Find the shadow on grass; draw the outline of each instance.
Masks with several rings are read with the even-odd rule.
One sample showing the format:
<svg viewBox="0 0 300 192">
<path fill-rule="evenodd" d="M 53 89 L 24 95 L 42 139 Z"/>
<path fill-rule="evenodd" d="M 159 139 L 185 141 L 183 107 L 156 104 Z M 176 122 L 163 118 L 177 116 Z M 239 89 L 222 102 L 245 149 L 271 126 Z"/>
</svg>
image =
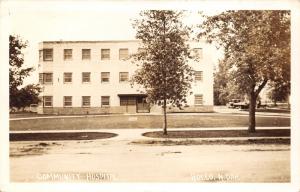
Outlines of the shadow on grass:
<svg viewBox="0 0 300 192">
<path fill-rule="evenodd" d="M 115 137 L 118 135 L 114 133 L 100 132 L 60 132 L 56 133 L 10 133 L 9 141 L 46 141 L 65 140 L 88 140 L 103 139 Z"/>
<path fill-rule="evenodd" d="M 191 145 L 248 145 L 252 144 L 265 145 L 269 144 L 272 145 L 277 144 L 290 145 L 290 139 L 274 138 L 276 139 L 271 138 L 273 139 L 256 139 L 236 140 L 228 140 L 220 139 L 208 140 L 210 139 L 202 140 L 188 140 L 190 139 L 182 140 L 173 140 L 169 139 L 161 140 L 139 140 L 130 142 L 129 144 L 145 145 L 154 146 L 152 145 L 165 146 L 186 145 L 186 146 Z"/>
<path fill-rule="evenodd" d="M 260 130 L 255 130 L 257 131 L 253 133 L 249 133 L 248 130 L 207 130 L 177 131 L 168 131 L 168 135 L 163 135 L 163 131 L 148 132 L 141 134 L 146 137 L 157 138 L 214 138 L 235 137 L 289 137 L 290 135 L 290 129 L 258 129 Z"/>
</svg>

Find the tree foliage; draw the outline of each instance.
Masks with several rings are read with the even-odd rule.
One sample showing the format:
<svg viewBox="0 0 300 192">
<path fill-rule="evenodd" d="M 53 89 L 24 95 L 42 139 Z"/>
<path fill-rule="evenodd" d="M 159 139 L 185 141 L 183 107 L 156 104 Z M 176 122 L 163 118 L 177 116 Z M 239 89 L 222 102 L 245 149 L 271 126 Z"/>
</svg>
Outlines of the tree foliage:
<svg viewBox="0 0 300 192">
<path fill-rule="evenodd" d="M 233 80 L 241 92 L 245 92 L 250 97 L 249 122 L 249 131 L 255 131 L 255 112 L 256 100 L 262 90 L 268 82 L 275 82 L 283 76 L 289 81 L 290 59 L 290 12 L 282 10 L 268 10 L 264 11 L 258 10 L 242 10 L 238 11 L 229 11 L 223 12 L 217 15 L 206 17 L 205 21 L 200 26 L 202 30 L 199 35 L 199 37 L 205 36 L 209 43 L 213 41 L 224 48 L 225 52 L 225 57 L 223 62 L 230 66 L 230 74 L 234 77 Z"/>
<path fill-rule="evenodd" d="M 19 36 L 14 36 L 10 35 L 9 38 L 9 83 L 10 105 L 10 109 L 15 108 L 19 109 L 28 106 L 33 103 L 38 103 L 38 95 L 40 91 L 40 87 L 37 85 L 33 85 L 33 84 L 20 88 L 23 84 L 24 78 L 28 77 L 34 69 L 31 67 L 25 68 L 23 67 L 24 61 L 24 57 L 22 51 L 24 49 L 27 47 L 27 42 L 22 40 Z"/>
<path fill-rule="evenodd" d="M 133 25 L 137 32 L 136 34 L 136 38 L 141 40 L 142 44 L 142 48 L 137 54 L 133 55 L 133 61 L 138 67 L 133 77 L 133 82 L 134 82 L 142 86 L 147 95 L 147 100 L 154 104 L 162 105 L 164 110 L 164 115 L 165 119 L 164 126 L 164 133 L 167 134 L 166 109 L 167 105 L 170 105 L 180 107 L 187 102 L 186 97 L 190 91 L 193 72 L 191 68 L 187 63 L 189 58 L 191 58 L 189 47 L 187 43 L 189 37 L 190 29 L 181 22 L 183 12 L 164 10 L 149 10 L 140 13 L 140 18 L 134 21 Z"/>
</svg>

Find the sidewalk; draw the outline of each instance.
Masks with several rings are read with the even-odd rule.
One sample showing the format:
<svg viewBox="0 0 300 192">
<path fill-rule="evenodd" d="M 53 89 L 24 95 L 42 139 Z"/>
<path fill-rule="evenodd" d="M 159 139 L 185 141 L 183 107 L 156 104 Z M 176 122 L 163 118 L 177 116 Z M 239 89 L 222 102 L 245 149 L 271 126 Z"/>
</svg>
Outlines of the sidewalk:
<svg viewBox="0 0 300 192">
<path fill-rule="evenodd" d="M 174 140 L 187 140 L 185 139 L 192 140 L 239 140 L 256 139 L 260 139 L 283 138 L 291 138 L 289 137 L 282 136 L 276 137 L 230 137 L 202 138 L 154 138 L 142 136 L 142 134 L 147 132 L 162 131 L 162 128 L 140 129 L 134 129 L 123 128 L 119 129 L 102 129 L 96 130 L 98 129 L 76 130 L 44 130 L 38 131 L 40 130 L 20 131 L 10 131 L 11 134 L 18 133 L 57 133 L 62 132 L 60 133 L 75 132 L 103 132 L 114 133 L 118 135 L 118 136 L 110 138 L 104 139 L 99 139 L 101 140 L 122 141 L 120 140 L 127 141 L 131 141 L 139 139 L 154 140 L 167 140 L 165 139 Z M 222 127 L 219 127 L 215 128 L 169 128 L 168 131 L 180 131 L 207 130 L 247 130 L 247 127 L 236 127 L 228 128 Z M 264 129 L 290 129 L 290 127 L 256 127 L 257 130 Z"/>
</svg>

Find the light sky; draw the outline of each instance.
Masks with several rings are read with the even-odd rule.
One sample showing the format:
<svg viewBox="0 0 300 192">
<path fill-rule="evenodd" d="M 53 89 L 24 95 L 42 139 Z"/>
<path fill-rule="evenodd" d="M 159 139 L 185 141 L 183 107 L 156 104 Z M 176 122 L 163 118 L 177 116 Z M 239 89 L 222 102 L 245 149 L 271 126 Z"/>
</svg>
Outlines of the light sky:
<svg viewBox="0 0 300 192">
<path fill-rule="evenodd" d="M 182 9 L 189 10 L 187 14 L 190 15 L 183 20 L 187 24 L 199 24 L 201 19 L 197 11 L 203 11 L 207 14 L 213 14 L 225 10 L 227 4 L 216 4 L 216 1 L 206 7 L 198 4 L 193 5 L 191 2 L 187 3 L 184 1 L 165 1 L 161 4 L 159 1 L 142 3 L 134 1 L 118 1 L 114 2 L 104 1 L 60 1 L 56 0 L 48 1 L 36 1 L 38 0 L 25 1 L 9 0 L 7 4 L 8 8 L 4 14 L 10 22 L 9 30 L 9 34 L 20 35 L 23 39 L 28 41 L 28 46 L 24 51 L 25 66 L 33 66 L 37 69 L 38 61 L 38 43 L 42 41 L 63 40 L 127 40 L 135 38 L 135 32 L 132 26 L 132 19 L 137 18 L 140 11 L 147 9 Z M 37 83 L 37 73 L 33 72 L 31 77 L 25 79 L 24 84 Z"/>
</svg>

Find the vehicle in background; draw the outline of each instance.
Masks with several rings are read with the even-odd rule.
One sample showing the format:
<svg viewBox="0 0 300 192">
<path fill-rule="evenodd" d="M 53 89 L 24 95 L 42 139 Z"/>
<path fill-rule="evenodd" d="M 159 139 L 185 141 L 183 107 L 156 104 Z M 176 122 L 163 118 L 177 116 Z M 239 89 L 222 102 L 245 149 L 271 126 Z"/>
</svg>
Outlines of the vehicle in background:
<svg viewBox="0 0 300 192">
<path fill-rule="evenodd" d="M 244 101 L 241 101 L 241 99 L 233 99 L 227 103 L 227 107 L 230 108 L 246 109 L 250 108 L 249 107 L 249 103 Z"/>
</svg>

